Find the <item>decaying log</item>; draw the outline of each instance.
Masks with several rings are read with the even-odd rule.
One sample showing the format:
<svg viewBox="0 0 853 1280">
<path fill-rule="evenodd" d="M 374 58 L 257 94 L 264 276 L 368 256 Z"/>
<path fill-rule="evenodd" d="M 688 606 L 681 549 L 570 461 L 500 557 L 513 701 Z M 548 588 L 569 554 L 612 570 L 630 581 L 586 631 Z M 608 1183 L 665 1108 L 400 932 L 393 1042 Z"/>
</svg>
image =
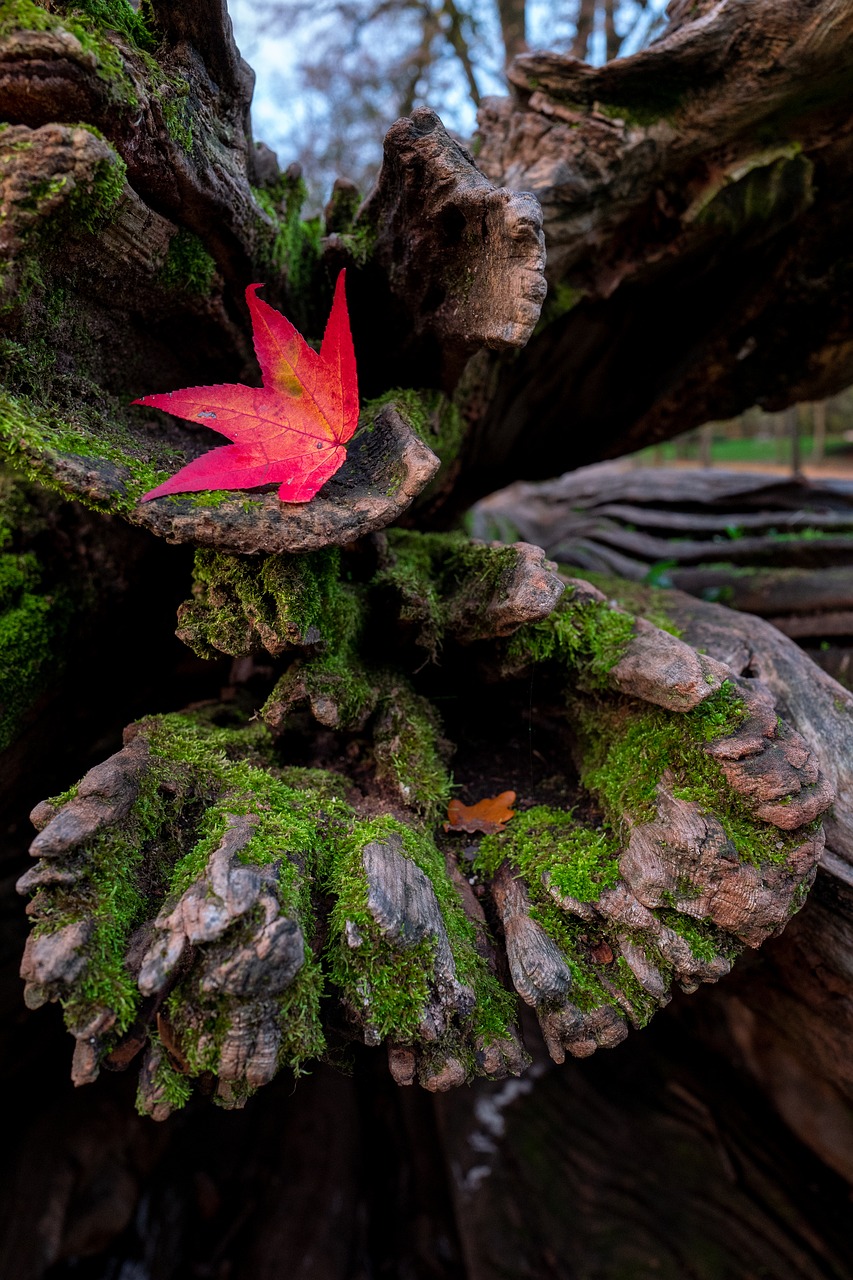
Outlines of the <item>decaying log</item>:
<svg viewBox="0 0 853 1280">
<path fill-rule="evenodd" d="M 851 1037 L 849 952 L 853 935 L 853 902 L 850 867 L 853 862 L 853 750 L 850 729 L 853 704 L 850 693 L 814 664 L 808 655 L 767 620 L 670 590 L 638 585 L 635 579 L 596 578 L 609 597 L 672 626 L 707 661 L 722 661 L 739 676 L 770 690 L 778 710 L 809 745 L 836 794 L 825 820 L 827 843 L 809 906 L 784 936 L 770 945 L 760 963 L 735 974 L 720 992 L 714 1017 L 688 1020 L 699 1035 L 748 1070 L 800 1138 L 841 1175 L 851 1179 L 849 1110 L 853 1091 L 848 1065 Z M 482 532 L 504 525 L 541 541 L 553 554 L 579 559 L 571 529 L 576 519 L 590 519 L 602 510 L 672 531 L 703 526 L 709 534 L 717 521 L 720 529 L 735 518 L 742 524 L 825 522 L 824 528 L 849 520 L 849 492 L 843 483 L 809 486 L 716 472 L 639 471 L 611 466 L 591 468 L 544 485 L 519 485 L 482 503 L 474 526 Z M 756 575 L 749 602 L 780 601 L 793 570 L 765 571 Z M 812 600 L 826 590 L 849 591 L 849 569 L 817 572 Z"/>
<path fill-rule="evenodd" d="M 728 418 L 756 403 L 775 409 L 838 391 L 853 381 L 846 233 L 851 139 L 848 84 L 836 71 L 850 60 L 853 20 L 841 0 L 763 0 L 759 3 L 726 0 L 711 7 L 683 7 L 679 23 L 647 49 L 596 68 L 559 54 L 531 53 L 517 58 L 509 71 L 513 97 L 487 100 L 481 109 L 478 163 L 492 182 L 535 194 L 543 207 L 549 289 L 541 326 L 518 360 L 494 361 L 473 380 L 479 407 L 463 459 L 467 495 L 478 496 L 521 478 L 541 478 L 606 457 L 614 457 L 707 421 Z"/>
<path fill-rule="evenodd" d="M 608 592 L 637 608 L 665 614 L 690 644 L 771 690 L 779 710 L 807 742 L 835 790 L 835 801 L 825 820 L 827 841 L 808 906 L 782 938 L 769 944 L 759 963 L 734 974 L 714 1000 L 715 1015 L 685 1021 L 704 1040 L 747 1070 L 798 1136 L 844 1178 L 851 1179 L 849 1112 L 853 1091 L 849 1067 L 853 1028 L 851 1015 L 849 954 L 853 935 L 853 894 L 850 869 L 853 862 L 853 753 L 850 730 L 853 702 L 850 693 L 819 669 L 797 645 L 764 620 L 692 598 L 674 590 L 639 589 L 614 578 L 607 583 Z"/>
<path fill-rule="evenodd" d="M 525 1079 L 494 1086 L 473 1085 L 470 1096 L 458 1090 L 438 1098 L 436 1108 L 462 1240 L 468 1280 L 537 1280 L 543 1276 L 659 1276 L 671 1279 L 768 1274 L 806 1280 L 849 1276 L 849 1189 L 788 1133 L 753 1084 L 708 1046 L 699 1047 L 668 1016 L 612 1054 L 556 1066 L 539 1056 Z M 704 999 L 699 1003 L 709 1024 L 715 1013 Z M 713 989 L 722 996 L 734 979 Z"/>
<path fill-rule="evenodd" d="M 834 390 L 851 379 L 845 195 L 850 136 L 846 85 L 834 75 L 853 33 L 838 0 L 750 6 L 729 0 L 706 13 L 687 14 L 652 48 L 600 68 L 545 54 L 523 55 L 511 71 L 514 95 L 484 108 L 477 167 L 426 109 L 392 127 L 376 189 L 357 213 L 351 191 L 332 201 L 324 241 L 299 221 L 299 175 L 278 175 L 268 154 L 252 144 L 246 120 L 251 78 L 233 46 L 226 14 L 217 3 L 192 22 L 161 5 L 155 58 L 144 51 L 144 19 L 134 38 L 95 26 L 86 48 L 62 26 L 61 4 L 45 31 L 2 30 L 0 109 L 33 147 L 5 150 L 6 235 L 16 267 L 8 279 L 14 305 L 3 324 L 11 340 L 29 346 L 55 323 L 19 272 L 41 261 L 45 278 L 66 282 L 82 335 L 112 330 L 115 348 L 133 353 L 117 368 L 62 324 L 64 348 L 80 382 L 58 395 L 56 375 L 11 364 L 6 380 L 19 403 L 6 411 L 12 450 L 62 484 L 110 506 L 132 507 L 143 488 L 133 478 L 140 461 L 171 471 L 189 437 L 185 426 L 157 429 L 125 406 L 140 391 L 250 375 L 241 286 L 259 276 L 310 336 L 319 334 L 335 270 L 348 263 L 357 353 L 367 396 L 387 392 L 391 382 L 453 389 L 462 415 L 455 454 L 423 514 L 446 521 L 472 498 L 522 476 L 546 475 L 762 402 L 774 407 Z M 103 256 L 106 282 L 124 257 L 133 256 L 137 287 L 116 297 L 78 269 Z M 551 299 L 529 343 L 542 298 L 542 235 L 535 195 L 544 204 Z M 106 141 L 61 123 L 70 118 L 95 123 Z M 520 359 L 487 354 L 527 344 Z M 70 426 L 82 439 L 74 447 L 59 428 Z M 216 525 L 218 508 L 208 503 L 204 519 Z M 132 475 L 112 471 L 125 458 Z M 824 85 L 817 99 L 801 87 Z"/>
<path fill-rule="evenodd" d="M 299 551 L 347 542 L 397 519 L 438 469 L 429 452 L 430 409 L 419 403 L 416 424 L 386 402 L 392 385 L 453 388 L 468 357 L 483 348 L 516 349 L 527 340 L 538 318 L 544 291 L 544 252 L 538 203 L 530 196 L 494 188 L 428 109 L 392 127 L 377 188 L 355 218 L 354 202 L 340 197 L 331 205 L 329 233 L 323 240 L 299 217 L 305 189 L 298 172 L 279 174 L 273 156 L 252 143 L 248 115 L 253 77 L 235 49 L 225 6 L 217 0 L 190 18 L 166 2 L 132 20 L 119 30 L 56 3 L 35 30 L 19 29 L 13 14 L 0 26 L 0 115 L 13 124 L 0 141 L 4 273 L 2 441 L 15 464 L 99 508 L 119 511 L 165 537 L 237 551 Z M 367 410 L 347 464 L 309 508 L 283 505 L 269 495 L 248 499 L 169 498 L 140 503 L 146 489 L 221 439 L 205 430 L 130 407 L 137 395 L 184 386 L 257 379 L 246 334 L 243 288 L 254 280 L 265 280 L 268 300 L 285 308 L 309 338 L 321 335 L 333 280 L 346 265 L 362 395 L 384 397 Z M 450 453 L 457 452 L 464 428 L 455 415 Z"/>
<path fill-rule="evenodd" d="M 658 49 L 599 72 L 541 57 L 516 69 L 517 101 L 484 117 L 484 166 L 516 173 L 496 188 L 428 111 L 392 127 L 377 190 L 361 209 L 342 186 L 329 206 L 323 241 L 299 219 L 300 180 L 250 139 L 251 76 L 235 49 L 222 0 L 186 7 L 164 0 L 124 13 L 120 29 L 54 0 L 31 32 L 0 16 L 2 238 L 2 438 L 18 466 L 173 540 L 199 544 L 196 597 L 181 611 L 180 634 L 198 653 L 237 659 L 222 701 L 132 725 L 124 746 L 67 793 L 35 809 L 37 864 L 21 878 L 34 928 L 23 959 L 29 1005 L 60 999 L 75 1039 L 74 1082 L 139 1066 L 137 1106 L 159 1120 L 183 1106 L 194 1087 L 238 1108 L 283 1068 L 382 1041 L 401 1096 L 388 1107 L 362 1089 L 365 1160 L 376 1160 L 378 1112 L 412 1117 L 463 1080 L 517 1076 L 528 1066 L 509 982 L 536 1013 L 553 1060 L 621 1042 L 671 997 L 726 974 L 738 952 L 778 932 L 804 901 L 822 845 L 821 819 L 837 788 L 826 867 L 838 874 L 847 810 L 849 732 L 837 714 L 837 758 L 820 771 L 819 702 L 787 711 L 785 676 L 763 678 L 759 641 L 717 647 L 697 622 L 678 639 L 580 581 L 564 582 L 539 548 L 382 529 L 408 511 L 427 525 L 503 474 L 535 474 L 633 437 L 684 428 L 688 392 L 697 413 L 834 384 L 849 365 L 846 209 L 833 181 L 847 159 L 849 89 L 831 72 L 849 39 L 849 16 L 832 3 L 745 7 L 731 0 L 687 14 Z M 221 1144 L 232 1168 L 217 1187 L 194 1169 L 198 1213 L 189 1225 L 149 1173 L 164 1145 L 147 1144 L 120 1080 L 108 1143 L 86 1124 L 71 1125 L 55 1175 L 15 1166 L 48 1206 L 32 1232 L 35 1275 L 128 1233 L 133 1266 L 264 1276 L 301 1248 L 293 1213 L 283 1227 L 279 1206 L 327 1201 L 328 1178 L 300 1176 L 299 1152 L 318 1152 L 318 1129 L 305 1119 L 287 1129 L 288 1175 L 283 1184 L 254 1153 L 284 1139 L 275 1107 L 254 1113 L 268 1123 L 223 1129 L 203 1110 L 185 1145 Z M 320 336 L 334 274 L 346 264 L 366 410 L 347 468 L 309 508 L 283 510 L 275 497 L 179 499 L 140 508 L 144 490 L 217 439 L 126 407 L 138 392 L 253 376 L 241 290 L 257 277 L 312 341 Z M 450 792 L 449 745 L 435 707 L 446 707 L 464 774 L 469 727 L 490 698 L 517 732 L 549 734 L 545 760 L 559 785 L 530 791 L 508 829 L 478 841 L 437 829 Z M 744 1200 L 724 1185 L 711 1193 L 743 1260 L 804 1278 L 839 1272 L 832 1243 L 811 1249 L 807 1209 L 760 1193 L 738 1232 L 730 1220 Z M 461 1264 L 449 1206 L 434 1203 L 442 1158 L 410 1126 L 416 1231 L 443 1243 L 413 1250 L 424 1273 Z M 748 997 L 726 1020 L 756 1077 L 785 1076 L 782 1111 L 803 1079 L 800 1046 L 764 1048 Z M 355 1149 L 353 1089 L 323 1076 L 317 1092 L 337 1124 L 319 1142 L 344 1187 L 335 1212 L 367 1221 L 359 1180 L 331 1150 L 340 1128 Z M 598 1140 L 570 1145 L 591 1166 L 631 1123 L 625 1107 L 601 1108 L 569 1063 Z M 356 1257 L 384 1273 L 376 1244 L 332 1235 L 305 1263 L 344 1278 Z M 522 356 L 542 305 L 542 233 L 536 196 L 518 194 L 519 182 L 540 192 L 554 233 L 552 304 Z M 849 1083 L 832 1077 L 825 1001 L 814 999 L 827 1118 Z M 767 89 L 760 149 L 753 134 L 742 65 L 754 55 Z M 766 315 L 774 309 L 790 381 L 782 386 L 769 359 Z M 672 1116 L 643 1128 L 640 1145 L 671 1150 Z M 551 1186 L 584 1188 L 572 1169 L 522 1201 L 530 1221 Z M 617 1262 L 624 1271 L 652 1254 L 620 1231 Z M 467 1241 L 471 1274 L 500 1275 L 499 1263 Z M 498 1098 L 525 1097 L 549 1069 L 541 1063 Z M 446 1143 L 467 1192 L 485 1175 Z M 650 1196 L 658 1211 L 670 1190 L 655 1150 Z M 512 1274 L 559 1272 L 562 1256 L 544 1253 Z M 649 82 L 668 100 L 652 122 L 640 118 Z M 241 1177 L 260 1166 L 265 1217 Z M 793 107 L 804 80 L 825 92 Z M 822 331 L 813 316 L 830 293 L 833 307 Z M 145 1231 L 150 1205 L 170 1231 Z M 55 1138 L 48 1124 L 28 1131 L 45 1147 Z M 40 1115 L 46 1103 L 33 1085 L 27 1111 Z M 650 301 L 663 307 L 663 328 L 649 326 Z M 831 50 L 815 25 L 834 17 Z M 202 1258 L 186 1241 L 216 1236 Z M 573 403 L 577 435 L 562 429 Z M 699 303 L 686 324 L 682 296 Z"/>
<path fill-rule="evenodd" d="M 226 6 L 215 1 L 198 8 L 194 18 L 181 17 L 176 6 L 164 2 L 153 6 L 166 43 L 158 48 L 159 65 L 128 35 L 83 22 L 83 40 L 63 26 L 63 9 L 57 5 L 48 30 L 31 30 L 5 18 L 0 47 L 0 115 L 8 122 L 35 128 L 58 121 L 82 120 L 98 128 L 124 160 L 131 185 L 147 206 L 199 236 L 230 280 L 239 279 L 272 248 L 276 233 L 275 222 L 252 196 L 248 180 L 258 181 L 258 166 L 250 130 L 249 113 L 253 76 L 235 48 Z"/>
<path fill-rule="evenodd" d="M 404 381 L 410 371 L 421 384 L 439 382 L 452 390 L 468 357 L 481 348 L 512 350 L 524 347 L 538 319 L 545 295 L 545 250 L 539 203 L 527 193 L 493 187 L 483 176 L 472 159 L 448 134 L 434 112 L 424 107 L 392 126 L 385 138 L 383 164 L 372 192 L 357 216 L 355 231 L 372 236 L 371 275 L 384 280 L 394 302 L 377 307 L 379 326 L 375 344 L 382 342 L 382 360 L 401 361 Z M 416 347 L 414 369 L 412 346 Z"/>
<path fill-rule="evenodd" d="M 588 571 L 612 574 L 640 583 L 656 582 L 763 617 L 787 634 L 801 640 L 853 635 L 853 486 L 843 480 L 794 480 L 771 475 L 695 469 L 633 469 L 622 464 L 600 464 L 540 485 L 518 483 L 478 504 L 473 527 L 480 536 L 514 527 L 557 561 Z"/>
<path fill-rule="evenodd" d="M 738 981 L 719 1007 L 731 1039 L 728 1051 L 749 1070 L 799 1137 L 845 1178 L 853 1177 L 850 1157 L 850 1106 L 853 1096 L 849 1049 L 853 1033 L 849 988 L 849 955 L 853 933 L 853 754 L 849 737 L 853 703 L 850 693 L 813 666 L 796 645 L 759 619 L 732 616 L 720 608 L 673 593 L 672 616 L 692 642 L 704 645 L 711 652 L 725 652 L 729 660 L 740 645 L 739 659 L 773 689 L 785 714 L 813 747 L 837 789 L 837 798 L 826 823 L 827 845 L 809 912 L 791 934 L 772 948 L 760 969 Z"/>
<path fill-rule="evenodd" d="M 391 402 L 362 420 L 360 436 L 349 450 L 346 462 L 309 504 L 284 504 L 273 491 L 258 497 L 232 494 L 214 508 L 195 502 L 191 496 L 156 499 L 138 506 L 132 516 L 134 522 L 175 542 L 187 542 L 228 552 L 305 552 L 323 547 L 345 545 L 396 520 L 433 478 L 441 463 Z"/>
</svg>

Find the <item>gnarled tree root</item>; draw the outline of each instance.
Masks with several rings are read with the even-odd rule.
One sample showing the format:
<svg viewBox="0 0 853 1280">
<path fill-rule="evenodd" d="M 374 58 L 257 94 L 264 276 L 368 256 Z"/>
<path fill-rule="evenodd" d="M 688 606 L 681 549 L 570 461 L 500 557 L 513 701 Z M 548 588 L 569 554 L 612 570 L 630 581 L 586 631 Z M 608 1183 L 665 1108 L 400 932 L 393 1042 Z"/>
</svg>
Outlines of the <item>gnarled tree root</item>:
<svg viewBox="0 0 853 1280">
<path fill-rule="evenodd" d="M 738 952 L 781 930 L 807 894 L 824 839 L 820 820 L 833 795 L 803 740 L 779 719 L 769 689 L 614 605 L 587 582 L 560 580 L 536 548 L 470 544 L 457 536 L 383 534 L 317 591 L 321 560 L 281 563 L 206 559 L 203 585 L 181 624 L 197 649 L 212 646 L 245 657 L 264 649 L 289 663 L 257 721 L 244 721 L 232 703 L 132 725 L 124 748 L 61 799 L 37 807 L 36 867 L 20 881 L 36 923 L 22 966 L 30 1005 L 59 998 L 77 1042 L 73 1077 L 86 1083 L 102 1064 L 122 1068 L 144 1049 L 139 1106 L 158 1118 L 185 1101 L 196 1078 L 226 1106 L 238 1105 L 279 1069 L 331 1051 L 343 1031 L 374 1045 L 386 1041 L 393 1078 L 439 1091 L 479 1075 L 519 1073 L 526 1062 L 504 976 L 536 1011 L 550 1052 L 558 1060 L 616 1043 L 666 1003 L 673 983 L 689 991 L 726 973 Z M 468 869 L 459 870 L 456 837 L 435 835 L 450 789 L 447 743 L 422 675 L 425 656 L 465 701 L 465 682 L 501 678 L 507 698 L 535 675 L 566 752 L 554 765 L 566 773 L 572 751 L 587 797 L 583 819 L 570 808 L 532 803 L 501 830 L 467 847 Z M 321 748 L 333 728 L 346 750 Z M 379 625 L 388 637 L 387 652 L 375 641 Z"/>
</svg>

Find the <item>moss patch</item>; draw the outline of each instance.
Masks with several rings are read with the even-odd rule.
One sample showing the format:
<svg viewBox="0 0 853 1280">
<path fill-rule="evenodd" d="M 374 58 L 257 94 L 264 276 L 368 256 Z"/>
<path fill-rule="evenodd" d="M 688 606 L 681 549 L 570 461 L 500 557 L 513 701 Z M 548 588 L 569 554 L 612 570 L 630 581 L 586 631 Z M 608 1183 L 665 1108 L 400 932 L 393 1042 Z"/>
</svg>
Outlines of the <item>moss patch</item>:
<svg viewBox="0 0 853 1280">
<path fill-rule="evenodd" d="M 95 60 L 97 76 L 108 86 L 110 98 L 125 109 L 139 106 L 133 81 L 127 72 L 120 53 L 107 37 L 108 30 L 117 31 L 141 49 L 153 45 L 153 37 L 143 17 L 136 13 L 125 0 L 82 0 L 64 7 L 63 13 L 57 13 L 32 0 L 5 0 L 0 17 L 0 37 L 20 31 L 67 31 L 78 40 L 84 53 Z"/>
<path fill-rule="evenodd" d="M 563 565 L 561 571 L 575 577 L 580 576 L 603 592 L 609 599 L 614 600 L 624 609 L 633 614 L 644 618 L 660 629 L 680 638 L 683 632 L 672 619 L 668 611 L 668 595 L 667 590 L 634 582 L 610 575 L 582 570 Z"/>
<path fill-rule="evenodd" d="M 685 215 L 685 219 L 713 231 L 732 235 L 752 227 L 786 223 L 810 206 L 814 198 L 812 161 L 803 154 L 800 144 L 795 142 L 757 153 L 738 162 L 727 170 L 720 179 L 711 184 L 695 199 Z"/>
<path fill-rule="evenodd" d="M 609 672 L 618 663 L 634 634 L 634 617 L 611 608 L 606 602 L 592 601 L 580 605 L 573 600 L 571 591 L 567 591 L 547 619 L 521 627 L 508 642 L 507 657 L 512 667 L 520 668 L 530 664 L 558 664 L 580 689 L 593 691 L 607 688 Z"/>
<path fill-rule="evenodd" d="M 463 621 L 470 637 L 476 630 L 476 622 L 486 604 L 500 592 L 501 580 L 515 569 L 518 554 L 510 547 L 497 549 L 473 543 L 463 534 L 420 533 L 393 529 L 387 531 L 387 554 L 373 581 L 379 591 L 390 591 L 396 599 L 401 621 L 410 627 L 415 641 L 435 659 L 447 632 L 456 622 Z"/>
<path fill-rule="evenodd" d="M 156 35 L 149 19 L 147 7 L 143 4 L 137 12 L 127 0 L 74 0 L 70 5 L 65 6 L 68 13 L 72 15 L 76 12 L 86 15 L 97 27 L 115 30 L 142 51 L 152 52 L 156 46 Z"/>
<path fill-rule="evenodd" d="M 168 253 L 159 277 L 160 282 L 165 288 L 205 297 L 210 293 L 216 271 L 216 264 L 196 234 L 185 229 L 180 229 L 170 243 Z"/>
<path fill-rule="evenodd" d="M 335 649 L 352 644 L 359 625 L 359 606 L 354 596 L 341 581 L 340 551 L 335 547 L 299 556 L 286 555 L 247 557 L 200 549 L 195 556 L 193 598 L 180 608 L 179 637 L 201 657 L 211 657 L 220 652 L 239 657 L 265 648 L 274 655 L 289 646 L 323 642 Z"/>
<path fill-rule="evenodd" d="M 549 325 L 566 315 L 581 303 L 585 296 L 583 291 L 562 281 L 550 287 L 538 321 L 534 331 L 534 337 L 540 333 Z"/>
<path fill-rule="evenodd" d="M 405 803 L 430 825 L 434 825 L 445 814 L 452 792 L 452 782 L 440 749 L 440 727 L 436 713 L 429 702 L 415 693 L 407 683 L 397 679 L 384 681 L 379 703 L 379 719 L 383 729 L 375 735 L 376 776 L 378 781 L 391 781 Z"/>
<path fill-rule="evenodd" d="M 486 875 L 493 876 L 505 858 L 519 869 L 526 882 L 540 881 L 544 875 L 558 892 L 584 902 L 596 901 L 603 890 L 614 886 L 618 878 L 619 842 L 605 829 L 595 830 L 582 826 L 574 819 L 572 811 L 538 806 L 516 815 L 504 832 L 484 837 L 479 847 L 476 865 Z"/>
<path fill-rule="evenodd" d="M 363 412 L 370 420 L 386 405 L 393 404 L 412 429 L 440 459 L 443 468 L 449 466 L 457 457 L 465 437 L 465 424 L 456 405 L 441 392 L 434 390 L 416 390 L 408 388 L 395 388 L 366 403 Z M 430 492 L 429 485 L 426 494 Z"/>
<path fill-rule="evenodd" d="M 42 570 L 34 553 L 17 554 L 3 551 L 0 555 L 0 752 L 13 742 L 23 716 L 37 697 L 61 673 L 63 643 L 73 616 L 72 600 L 64 588 L 46 591 L 42 582 Z"/>
<path fill-rule="evenodd" d="M 654 913 L 660 922 L 672 930 L 687 942 L 694 957 L 705 962 L 710 962 L 720 955 L 733 960 L 742 948 L 741 944 L 707 920 L 692 918 L 676 910 L 664 907 L 656 909 Z"/>
<path fill-rule="evenodd" d="M 719 765 L 702 749 L 715 718 L 730 725 L 740 720 L 741 711 L 729 690 L 721 689 L 708 702 L 713 705 L 706 711 L 702 706 L 683 715 L 630 704 L 577 708 L 577 722 L 581 730 L 582 782 L 598 797 L 615 829 L 620 830 L 626 817 L 636 821 L 651 821 L 656 813 L 656 788 L 667 770 L 673 778 L 672 792 L 677 798 L 697 803 L 702 811 L 717 818 L 742 861 L 756 865 L 785 863 L 802 842 L 805 831 L 785 832 L 755 818 L 745 800 L 730 788 Z"/>
<path fill-rule="evenodd" d="M 316 293 L 316 276 L 318 270 L 322 229 L 319 218 L 301 219 L 301 211 L 307 197 L 307 188 L 301 176 L 285 173 L 280 175 L 271 185 L 253 189 L 254 200 L 273 223 L 273 236 L 266 254 L 267 268 L 272 276 L 286 275 L 291 304 L 297 306 L 297 313 L 292 318 L 303 334 L 313 333 L 318 327 L 314 316 L 307 313 L 299 313 L 299 307 L 307 305 L 312 293 Z M 264 264 L 262 258 L 258 267 L 263 272 Z"/>
<path fill-rule="evenodd" d="M 192 1085 L 189 1079 L 173 1067 L 164 1051 L 153 1074 L 152 1083 L 154 1091 L 161 1094 L 164 1100 L 173 1111 L 180 1110 L 189 1101 L 192 1091 Z M 145 1116 L 150 1112 L 140 1091 L 137 1091 L 136 1108 L 138 1114 Z M 153 1044 L 159 1044 L 159 1037 L 152 1036 Z"/>
<path fill-rule="evenodd" d="M 388 816 L 355 822 L 332 854 L 327 888 L 335 895 L 327 957 L 330 977 L 355 1009 L 369 1009 L 369 1020 L 380 1035 L 392 1033 L 396 1043 L 414 1042 L 430 991 L 429 982 L 435 944 L 429 940 L 408 949 L 394 946 L 379 933 L 367 907 L 367 887 L 361 856 L 366 844 L 396 838 L 402 851 L 428 876 L 438 900 L 459 980 L 473 988 L 476 1000 L 470 1030 L 486 1044 L 506 1036 L 515 1015 L 515 997 L 501 986 L 478 951 L 476 929 L 466 915 L 446 869 L 442 853 L 427 835 Z M 347 920 L 354 924 L 363 940 L 360 946 L 353 948 L 346 943 Z M 472 1075 L 475 1062 L 460 1049 Z"/>
<path fill-rule="evenodd" d="M 87 505 L 99 510 L 125 512 L 135 507 L 143 494 L 167 478 L 185 461 L 182 455 L 152 437 L 149 458 L 138 458 L 139 439 L 122 421 L 127 410 L 116 401 L 113 416 L 103 410 L 114 400 L 104 392 L 99 392 L 97 406 L 84 403 L 66 407 L 39 403 L 29 395 L 0 392 L 0 450 L 12 467 L 34 480 L 64 494 L 69 491 L 62 478 L 67 469 L 66 458 L 111 464 L 110 478 L 100 497 L 97 481 L 98 466 L 94 468 L 94 483 L 86 497 L 74 492 Z M 7 351 L 16 344 L 1 342 L 0 347 Z"/>
</svg>

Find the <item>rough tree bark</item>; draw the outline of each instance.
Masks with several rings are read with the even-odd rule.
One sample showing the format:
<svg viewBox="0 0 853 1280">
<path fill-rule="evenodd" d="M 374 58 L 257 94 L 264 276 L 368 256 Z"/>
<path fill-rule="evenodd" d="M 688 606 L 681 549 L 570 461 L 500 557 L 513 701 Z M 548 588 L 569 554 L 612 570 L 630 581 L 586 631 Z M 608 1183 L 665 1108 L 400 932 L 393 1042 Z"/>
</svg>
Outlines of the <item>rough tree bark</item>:
<svg viewBox="0 0 853 1280">
<path fill-rule="evenodd" d="M 514 63 L 515 100 L 485 108 L 478 164 L 425 108 L 389 129 L 381 173 L 363 205 L 339 182 L 322 223 L 301 221 L 302 181 L 250 138 L 251 75 L 235 49 L 224 4 L 15 2 L 0 13 L 2 203 L 2 442 L 10 466 L 45 487 L 195 551 L 193 594 L 179 609 L 178 638 L 210 666 L 204 701 L 175 695 L 130 710 L 122 744 L 95 752 L 78 784 L 33 808 L 35 862 L 18 880 L 32 923 L 21 969 L 29 1008 L 59 1001 L 74 1040 L 74 1084 L 131 1068 L 139 1112 L 162 1121 L 189 1103 L 189 1118 L 275 1094 L 280 1068 L 355 1059 L 361 1108 L 383 1110 L 368 1049 L 384 1044 L 391 1080 L 441 1094 L 475 1078 L 522 1076 L 538 1033 L 554 1064 L 617 1045 L 672 999 L 724 976 L 740 954 L 781 931 L 805 900 L 824 846 L 823 818 L 837 794 L 829 832 L 846 832 L 848 727 L 837 716 L 839 749 L 825 760 L 809 696 L 823 678 L 805 664 L 787 669 L 801 698 L 734 646 L 717 643 L 561 573 L 534 545 L 486 543 L 440 531 L 475 494 L 674 431 L 750 398 L 816 395 L 848 373 L 847 287 L 828 267 L 846 263 L 845 201 L 825 178 L 846 165 L 848 83 L 834 71 L 853 24 L 838 3 L 745 6 L 729 0 L 682 23 L 655 49 L 601 70 L 536 54 Z M 318 338 L 339 268 L 346 267 L 365 408 L 346 465 L 310 505 L 284 505 L 270 492 L 141 499 L 142 493 L 215 442 L 214 434 L 128 406 L 138 393 L 253 376 L 241 292 L 255 278 L 310 338 Z M 188 1211 L 165 1249 L 127 1234 L 147 1179 L 167 1148 L 128 1114 L 128 1086 L 98 1083 L 91 1105 L 110 1141 L 94 1138 L 80 1161 L 66 1160 L 87 1121 L 62 1105 L 61 1153 L 39 1183 L 51 1212 L 9 1215 L 3 1247 L 25 1249 L 28 1276 L 117 1244 L 121 1266 L 138 1248 L 151 1276 L 230 1263 L 233 1220 L 217 1253 L 200 1262 Z M 39 585 L 39 536 L 16 478 L 8 502 L 10 609 L 54 618 L 56 592 L 101 535 L 89 516 L 46 516 L 47 542 L 71 521 L 71 544 Z M 451 789 L 452 739 L 456 784 L 471 801 L 516 781 L 522 803 L 510 825 L 474 840 L 440 828 Z M 415 1182 L 429 1185 L 451 1144 L 421 1102 L 393 1103 L 411 1122 Z M 459 1275 L 474 1246 L 458 1237 L 448 1196 L 422 1199 Z M 667 304 L 653 383 L 617 354 L 649 360 L 649 307 Z M 31 1170 L 38 1102 L 18 1118 L 11 1166 Z M 791 327 L 783 373 L 765 351 L 772 312 Z M 108 607 L 112 553 L 93 564 L 91 593 Z M 318 1105 L 351 1107 L 338 1085 L 317 1084 Z M 258 1245 L 251 1275 L 271 1267 L 275 1245 Z M 692 291 L 696 309 L 675 325 L 672 307 Z M 199 1184 L 201 1218 L 221 1193 Z M 553 291 L 543 310 L 546 236 Z M 341 1176 L 355 1221 L 361 1194 Z M 294 1243 L 297 1222 L 269 1227 Z M 136 582 L 157 593 L 147 561 Z M 517 746 L 528 734 L 529 782 Z M 417 1265 L 436 1270 L 431 1244 Z M 350 1258 L 327 1265 L 358 1275 Z"/>
</svg>

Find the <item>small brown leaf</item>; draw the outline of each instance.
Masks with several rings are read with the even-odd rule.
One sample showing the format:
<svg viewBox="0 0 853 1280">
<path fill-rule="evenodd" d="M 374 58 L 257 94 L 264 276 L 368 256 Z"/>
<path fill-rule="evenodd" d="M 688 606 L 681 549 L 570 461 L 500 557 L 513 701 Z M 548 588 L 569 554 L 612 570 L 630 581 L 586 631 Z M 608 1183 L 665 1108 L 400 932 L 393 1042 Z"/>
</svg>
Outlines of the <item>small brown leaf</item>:
<svg viewBox="0 0 853 1280">
<path fill-rule="evenodd" d="M 444 830 L 489 834 L 501 831 L 516 812 L 510 807 L 516 801 L 516 792 L 506 791 L 497 796 L 483 799 L 471 806 L 467 806 L 457 799 L 451 800 L 448 806 L 448 821 L 444 823 Z"/>
</svg>

